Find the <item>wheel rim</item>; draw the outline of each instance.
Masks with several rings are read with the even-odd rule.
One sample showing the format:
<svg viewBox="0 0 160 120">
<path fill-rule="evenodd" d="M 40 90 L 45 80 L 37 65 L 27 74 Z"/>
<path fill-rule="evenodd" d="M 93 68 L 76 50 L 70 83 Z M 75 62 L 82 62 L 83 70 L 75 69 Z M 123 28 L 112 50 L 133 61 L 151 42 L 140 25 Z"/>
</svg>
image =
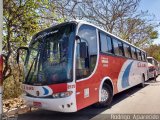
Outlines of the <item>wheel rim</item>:
<svg viewBox="0 0 160 120">
<path fill-rule="evenodd" d="M 106 91 L 108 90 L 102 89 L 101 92 L 101 102 L 106 102 L 109 96 L 108 92 Z"/>
</svg>

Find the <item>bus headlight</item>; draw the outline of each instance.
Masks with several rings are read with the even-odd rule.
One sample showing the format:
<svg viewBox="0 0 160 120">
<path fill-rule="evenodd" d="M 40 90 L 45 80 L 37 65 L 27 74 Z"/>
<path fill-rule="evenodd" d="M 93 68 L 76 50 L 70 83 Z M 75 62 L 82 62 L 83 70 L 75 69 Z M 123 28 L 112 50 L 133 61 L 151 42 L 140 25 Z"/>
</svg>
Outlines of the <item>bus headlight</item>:
<svg viewBox="0 0 160 120">
<path fill-rule="evenodd" d="M 63 98 L 71 96 L 71 94 L 74 92 L 70 91 L 66 91 L 68 92 L 64 92 L 52 94 L 52 97 L 55 98 Z"/>
</svg>

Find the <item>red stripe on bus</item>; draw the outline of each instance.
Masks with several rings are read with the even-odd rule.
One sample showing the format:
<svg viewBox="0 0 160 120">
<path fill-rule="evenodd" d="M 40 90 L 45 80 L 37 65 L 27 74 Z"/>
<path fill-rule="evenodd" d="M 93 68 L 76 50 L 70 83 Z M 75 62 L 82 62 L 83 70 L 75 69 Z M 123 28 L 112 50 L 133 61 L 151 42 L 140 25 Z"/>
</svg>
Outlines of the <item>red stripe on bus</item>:
<svg viewBox="0 0 160 120">
<path fill-rule="evenodd" d="M 53 93 L 66 92 L 67 90 L 67 84 L 65 83 L 61 83 L 63 84 L 57 84 L 49 85 L 49 86 L 53 91 Z"/>
</svg>

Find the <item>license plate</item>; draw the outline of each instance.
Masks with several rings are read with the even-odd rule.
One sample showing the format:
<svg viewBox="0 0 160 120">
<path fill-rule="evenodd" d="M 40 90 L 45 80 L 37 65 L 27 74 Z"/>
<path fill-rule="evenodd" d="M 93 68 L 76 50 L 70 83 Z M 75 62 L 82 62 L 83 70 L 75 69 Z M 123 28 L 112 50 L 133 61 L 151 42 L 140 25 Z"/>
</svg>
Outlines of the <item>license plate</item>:
<svg viewBox="0 0 160 120">
<path fill-rule="evenodd" d="M 42 107 L 42 106 L 41 102 L 33 102 L 33 106 L 36 107 Z"/>
</svg>

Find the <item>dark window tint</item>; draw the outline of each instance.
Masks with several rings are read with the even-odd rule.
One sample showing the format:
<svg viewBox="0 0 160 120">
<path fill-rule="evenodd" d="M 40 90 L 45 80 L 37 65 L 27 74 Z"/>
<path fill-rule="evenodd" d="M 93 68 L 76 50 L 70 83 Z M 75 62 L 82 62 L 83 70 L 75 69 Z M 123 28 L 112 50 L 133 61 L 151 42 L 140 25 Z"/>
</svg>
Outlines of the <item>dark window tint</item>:
<svg viewBox="0 0 160 120">
<path fill-rule="evenodd" d="M 145 52 L 145 61 L 147 61 L 147 54 Z"/>
<path fill-rule="evenodd" d="M 100 39 L 101 47 L 101 51 L 107 53 L 105 52 L 109 53 L 112 53 L 113 51 L 111 38 L 104 33 L 102 32 L 100 32 Z"/>
<path fill-rule="evenodd" d="M 129 58 L 131 58 L 131 50 L 129 45 L 124 43 L 123 45 L 124 49 L 125 56 Z"/>
<path fill-rule="evenodd" d="M 32 85 L 35 83 L 38 84 L 45 85 L 70 82 L 73 80 L 72 74 L 73 66 L 73 56 L 75 36 L 76 26 L 75 24 L 61 24 L 63 25 L 58 25 L 54 27 L 47 29 L 44 31 L 39 33 L 33 37 L 33 39 L 30 44 L 29 49 L 29 54 L 27 54 L 26 59 L 25 65 L 26 69 L 25 83 Z"/>
<path fill-rule="evenodd" d="M 122 42 L 118 41 L 120 40 L 114 39 L 113 40 L 114 51 L 115 55 L 118 55 L 123 56 L 124 55 L 123 52 L 123 47 Z"/>
<path fill-rule="evenodd" d="M 137 50 L 137 54 L 138 60 L 141 60 L 141 51 L 137 49 L 136 52 Z"/>
<path fill-rule="evenodd" d="M 140 52 L 142 53 L 142 60 L 145 61 L 145 53 L 144 52 Z"/>
<path fill-rule="evenodd" d="M 155 59 L 155 65 L 158 66 L 158 63 Z"/>
<path fill-rule="evenodd" d="M 132 57 L 133 59 L 137 59 L 137 55 L 136 50 L 134 47 L 131 47 L 131 51 Z"/>
<path fill-rule="evenodd" d="M 152 64 L 153 64 L 153 60 L 151 58 L 147 58 L 148 62 Z"/>
</svg>

